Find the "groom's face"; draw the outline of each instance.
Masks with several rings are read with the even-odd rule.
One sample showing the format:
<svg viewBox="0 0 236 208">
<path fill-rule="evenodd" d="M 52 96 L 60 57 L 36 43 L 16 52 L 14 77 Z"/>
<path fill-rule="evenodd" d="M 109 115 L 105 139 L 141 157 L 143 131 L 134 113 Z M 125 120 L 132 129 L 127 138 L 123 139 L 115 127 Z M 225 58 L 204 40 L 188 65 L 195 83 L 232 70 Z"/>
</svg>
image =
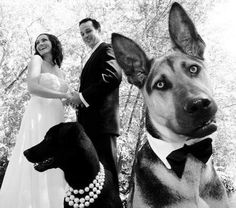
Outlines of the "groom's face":
<svg viewBox="0 0 236 208">
<path fill-rule="evenodd" d="M 91 21 L 89 21 L 82 23 L 80 26 L 80 30 L 81 36 L 83 40 L 88 47 L 93 48 L 100 40 L 100 30 L 94 28 L 94 27 Z"/>
</svg>

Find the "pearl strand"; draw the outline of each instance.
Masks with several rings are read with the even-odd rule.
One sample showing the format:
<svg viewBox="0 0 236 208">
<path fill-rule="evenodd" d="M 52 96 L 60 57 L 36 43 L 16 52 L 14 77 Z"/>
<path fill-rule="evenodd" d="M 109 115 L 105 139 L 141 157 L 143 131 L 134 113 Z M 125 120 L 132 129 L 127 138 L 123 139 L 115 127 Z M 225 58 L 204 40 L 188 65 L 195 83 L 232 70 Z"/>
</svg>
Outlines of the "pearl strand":
<svg viewBox="0 0 236 208">
<path fill-rule="evenodd" d="M 95 199 L 97 199 L 103 188 L 105 180 L 105 172 L 102 163 L 100 163 L 100 170 L 94 180 L 88 186 L 83 189 L 79 189 L 79 190 L 71 188 L 69 184 L 66 192 L 65 201 L 68 202 L 69 206 L 71 206 L 74 208 L 82 208 L 87 207 L 91 204 L 94 203 Z M 85 197 L 76 197 L 77 194 L 82 195 L 86 193 L 89 193 L 85 195 L 83 196 Z"/>
</svg>

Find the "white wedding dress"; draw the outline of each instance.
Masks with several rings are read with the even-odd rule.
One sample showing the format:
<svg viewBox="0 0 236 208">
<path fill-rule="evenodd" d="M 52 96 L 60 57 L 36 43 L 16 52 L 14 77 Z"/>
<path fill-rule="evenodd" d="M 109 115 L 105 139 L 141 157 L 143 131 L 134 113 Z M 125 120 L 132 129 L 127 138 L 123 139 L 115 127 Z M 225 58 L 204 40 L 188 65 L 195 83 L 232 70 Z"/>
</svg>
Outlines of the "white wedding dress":
<svg viewBox="0 0 236 208">
<path fill-rule="evenodd" d="M 6 171 L 1 190 L 0 191 L 0 208 L 63 208 L 64 188 L 66 184 L 63 173 L 60 169 L 53 169 L 42 172 L 38 172 L 33 168 L 33 164 L 27 161 L 23 154 L 23 151 L 33 146 L 41 141 L 49 128 L 59 123 L 64 121 L 64 111 L 62 103 L 59 99 L 48 99 L 32 95 L 21 122 L 21 126 L 16 140 L 16 144 L 13 150 L 8 167 Z M 43 86 L 57 90 L 66 92 L 67 88 L 65 81 L 50 73 L 44 73 L 39 76 L 39 81 Z"/>
</svg>

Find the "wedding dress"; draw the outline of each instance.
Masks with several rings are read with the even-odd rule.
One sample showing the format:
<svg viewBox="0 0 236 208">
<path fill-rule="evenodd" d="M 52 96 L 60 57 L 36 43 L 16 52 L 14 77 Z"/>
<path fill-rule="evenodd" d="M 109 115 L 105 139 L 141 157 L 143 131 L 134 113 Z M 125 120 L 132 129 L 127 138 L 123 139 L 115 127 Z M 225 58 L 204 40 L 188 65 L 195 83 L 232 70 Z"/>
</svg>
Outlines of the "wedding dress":
<svg viewBox="0 0 236 208">
<path fill-rule="evenodd" d="M 31 97 L 21 122 L 21 126 L 16 140 L 16 144 L 13 150 L 8 167 L 6 171 L 2 186 L 0 192 L 0 208 L 63 208 L 63 203 L 65 182 L 63 172 L 59 169 L 53 169 L 42 172 L 38 172 L 33 168 L 33 164 L 27 161 L 23 155 L 23 151 L 33 146 L 41 141 L 49 128 L 59 123 L 64 121 L 64 111 L 62 103 L 59 99 L 49 99 L 40 97 L 32 94 Z M 39 82 L 44 86 L 55 90 L 66 91 L 67 87 L 65 81 L 50 73 L 44 73 L 39 76 Z"/>
</svg>

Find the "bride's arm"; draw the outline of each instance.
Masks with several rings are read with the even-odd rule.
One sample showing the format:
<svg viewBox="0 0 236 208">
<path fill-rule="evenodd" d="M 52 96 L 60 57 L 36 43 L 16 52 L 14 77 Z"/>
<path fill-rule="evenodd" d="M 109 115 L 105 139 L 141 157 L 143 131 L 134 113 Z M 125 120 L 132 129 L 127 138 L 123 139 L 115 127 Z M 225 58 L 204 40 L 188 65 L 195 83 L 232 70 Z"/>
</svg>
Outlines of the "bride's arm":
<svg viewBox="0 0 236 208">
<path fill-rule="evenodd" d="M 28 67 L 28 75 L 27 79 L 28 89 L 30 93 L 41 97 L 48 98 L 64 98 L 68 99 L 70 97 L 69 93 L 65 93 L 51 89 L 50 89 L 39 84 L 39 76 L 41 73 L 41 68 L 43 60 L 42 59 L 39 55 L 34 55 L 31 60 Z"/>
<path fill-rule="evenodd" d="M 66 80 L 66 74 L 62 71 L 60 70 L 61 75 L 63 80 L 64 80 L 63 89 L 62 91 L 65 92 L 70 92 L 69 86 L 67 81 Z"/>
</svg>

